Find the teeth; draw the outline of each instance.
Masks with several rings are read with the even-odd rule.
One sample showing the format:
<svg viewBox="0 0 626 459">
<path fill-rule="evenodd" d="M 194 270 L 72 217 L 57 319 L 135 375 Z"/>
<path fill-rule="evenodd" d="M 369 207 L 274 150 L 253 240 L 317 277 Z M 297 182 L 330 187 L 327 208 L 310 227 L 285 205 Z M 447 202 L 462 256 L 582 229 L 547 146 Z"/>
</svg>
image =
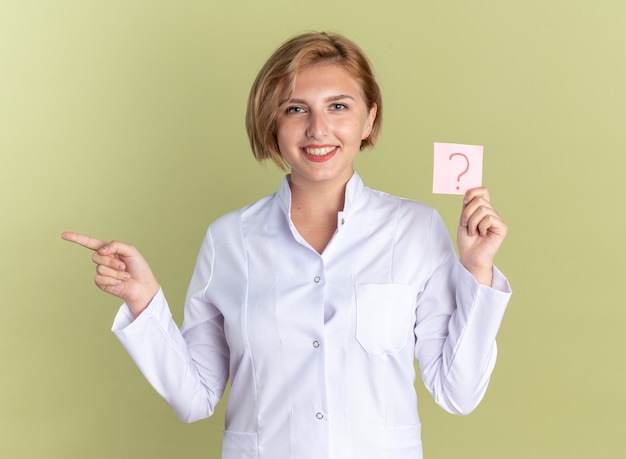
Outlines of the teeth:
<svg viewBox="0 0 626 459">
<path fill-rule="evenodd" d="M 304 150 L 307 154 L 317 156 L 323 156 L 333 151 L 335 148 L 333 145 L 332 147 L 314 148 L 304 148 Z"/>
</svg>

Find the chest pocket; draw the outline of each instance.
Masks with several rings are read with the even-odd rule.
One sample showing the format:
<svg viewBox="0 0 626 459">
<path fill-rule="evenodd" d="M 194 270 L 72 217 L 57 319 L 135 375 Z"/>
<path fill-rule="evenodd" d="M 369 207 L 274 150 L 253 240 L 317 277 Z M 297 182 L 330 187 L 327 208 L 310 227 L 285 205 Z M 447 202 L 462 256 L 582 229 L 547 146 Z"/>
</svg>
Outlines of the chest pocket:
<svg viewBox="0 0 626 459">
<path fill-rule="evenodd" d="M 405 346 L 408 338 L 412 333 L 415 322 L 415 297 L 411 285 L 397 284 L 356 284 L 356 338 L 362 347 L 370 354 L 391 354 L 395 353 Z"/>
</svg>

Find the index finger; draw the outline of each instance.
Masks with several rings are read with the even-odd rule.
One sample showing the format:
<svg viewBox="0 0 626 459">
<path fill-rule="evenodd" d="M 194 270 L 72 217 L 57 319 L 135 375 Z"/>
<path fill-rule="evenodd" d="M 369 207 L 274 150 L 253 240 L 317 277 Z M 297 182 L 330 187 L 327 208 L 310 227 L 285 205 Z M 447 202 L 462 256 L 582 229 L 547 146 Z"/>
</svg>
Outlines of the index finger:
<svg viewBox="0 0 626 459">
<path fill-rule="evenodd" d="M 488 188 L 484 187 L 474 187 L 476 188 L 468 189 L 464 197 L 464 205 L 470 202 L 474 199 L 478 197 L 478 198 L 482 198 L 490 202 L 490 197 Z"/>
<path fill-rule="evenodd" d="M 107 245 L 107 243 L 96 238 L 81 234 L 72 232 L 63 232 L 61 236 L 64 240 L 71 242 L 92 250 L 96 251 Z"/>
</svg>

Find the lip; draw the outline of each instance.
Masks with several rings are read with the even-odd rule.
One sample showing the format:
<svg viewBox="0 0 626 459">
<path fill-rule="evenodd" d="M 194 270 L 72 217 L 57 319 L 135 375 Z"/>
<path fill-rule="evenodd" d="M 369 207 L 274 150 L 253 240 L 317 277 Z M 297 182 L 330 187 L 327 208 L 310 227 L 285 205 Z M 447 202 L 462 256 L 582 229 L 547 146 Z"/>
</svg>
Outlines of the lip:
<svg viewBox="0 0 626 459">
<path fill-rule="evenodd" d="M 334 157 L 338 150 L 338 146 L 334 145 L 307 145 L 301 149 L 302 155 L 308 160 L 312 162 L 324 162 L 328 161 Z M 328 153 L 321 155 L 308 154 L 306 150 L 316 149 L 318 150 L 325 149 L 329 149 L 332 148 Z"/>
</svg>

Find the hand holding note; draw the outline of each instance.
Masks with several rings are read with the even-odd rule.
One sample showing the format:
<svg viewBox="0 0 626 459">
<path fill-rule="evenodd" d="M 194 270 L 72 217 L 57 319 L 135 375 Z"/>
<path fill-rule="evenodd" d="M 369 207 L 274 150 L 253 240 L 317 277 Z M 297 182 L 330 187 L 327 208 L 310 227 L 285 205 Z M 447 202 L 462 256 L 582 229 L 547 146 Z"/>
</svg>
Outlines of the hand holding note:
<svg viewBox="0 0 626 459">
<path fill-rule="evenodd" d="M 433 193 L 464 195 L 462 212 L 457 233 L 457 245 L 461 263 L 474 277 L 480 284 L 491 285 L 493 261 L 505 238 L 508 230 L 507 225 L 492 206 L 487 188 L 482 187 L 482 172 L 483 146 L 441 143 L 434 143 Z"/>
</svg>

